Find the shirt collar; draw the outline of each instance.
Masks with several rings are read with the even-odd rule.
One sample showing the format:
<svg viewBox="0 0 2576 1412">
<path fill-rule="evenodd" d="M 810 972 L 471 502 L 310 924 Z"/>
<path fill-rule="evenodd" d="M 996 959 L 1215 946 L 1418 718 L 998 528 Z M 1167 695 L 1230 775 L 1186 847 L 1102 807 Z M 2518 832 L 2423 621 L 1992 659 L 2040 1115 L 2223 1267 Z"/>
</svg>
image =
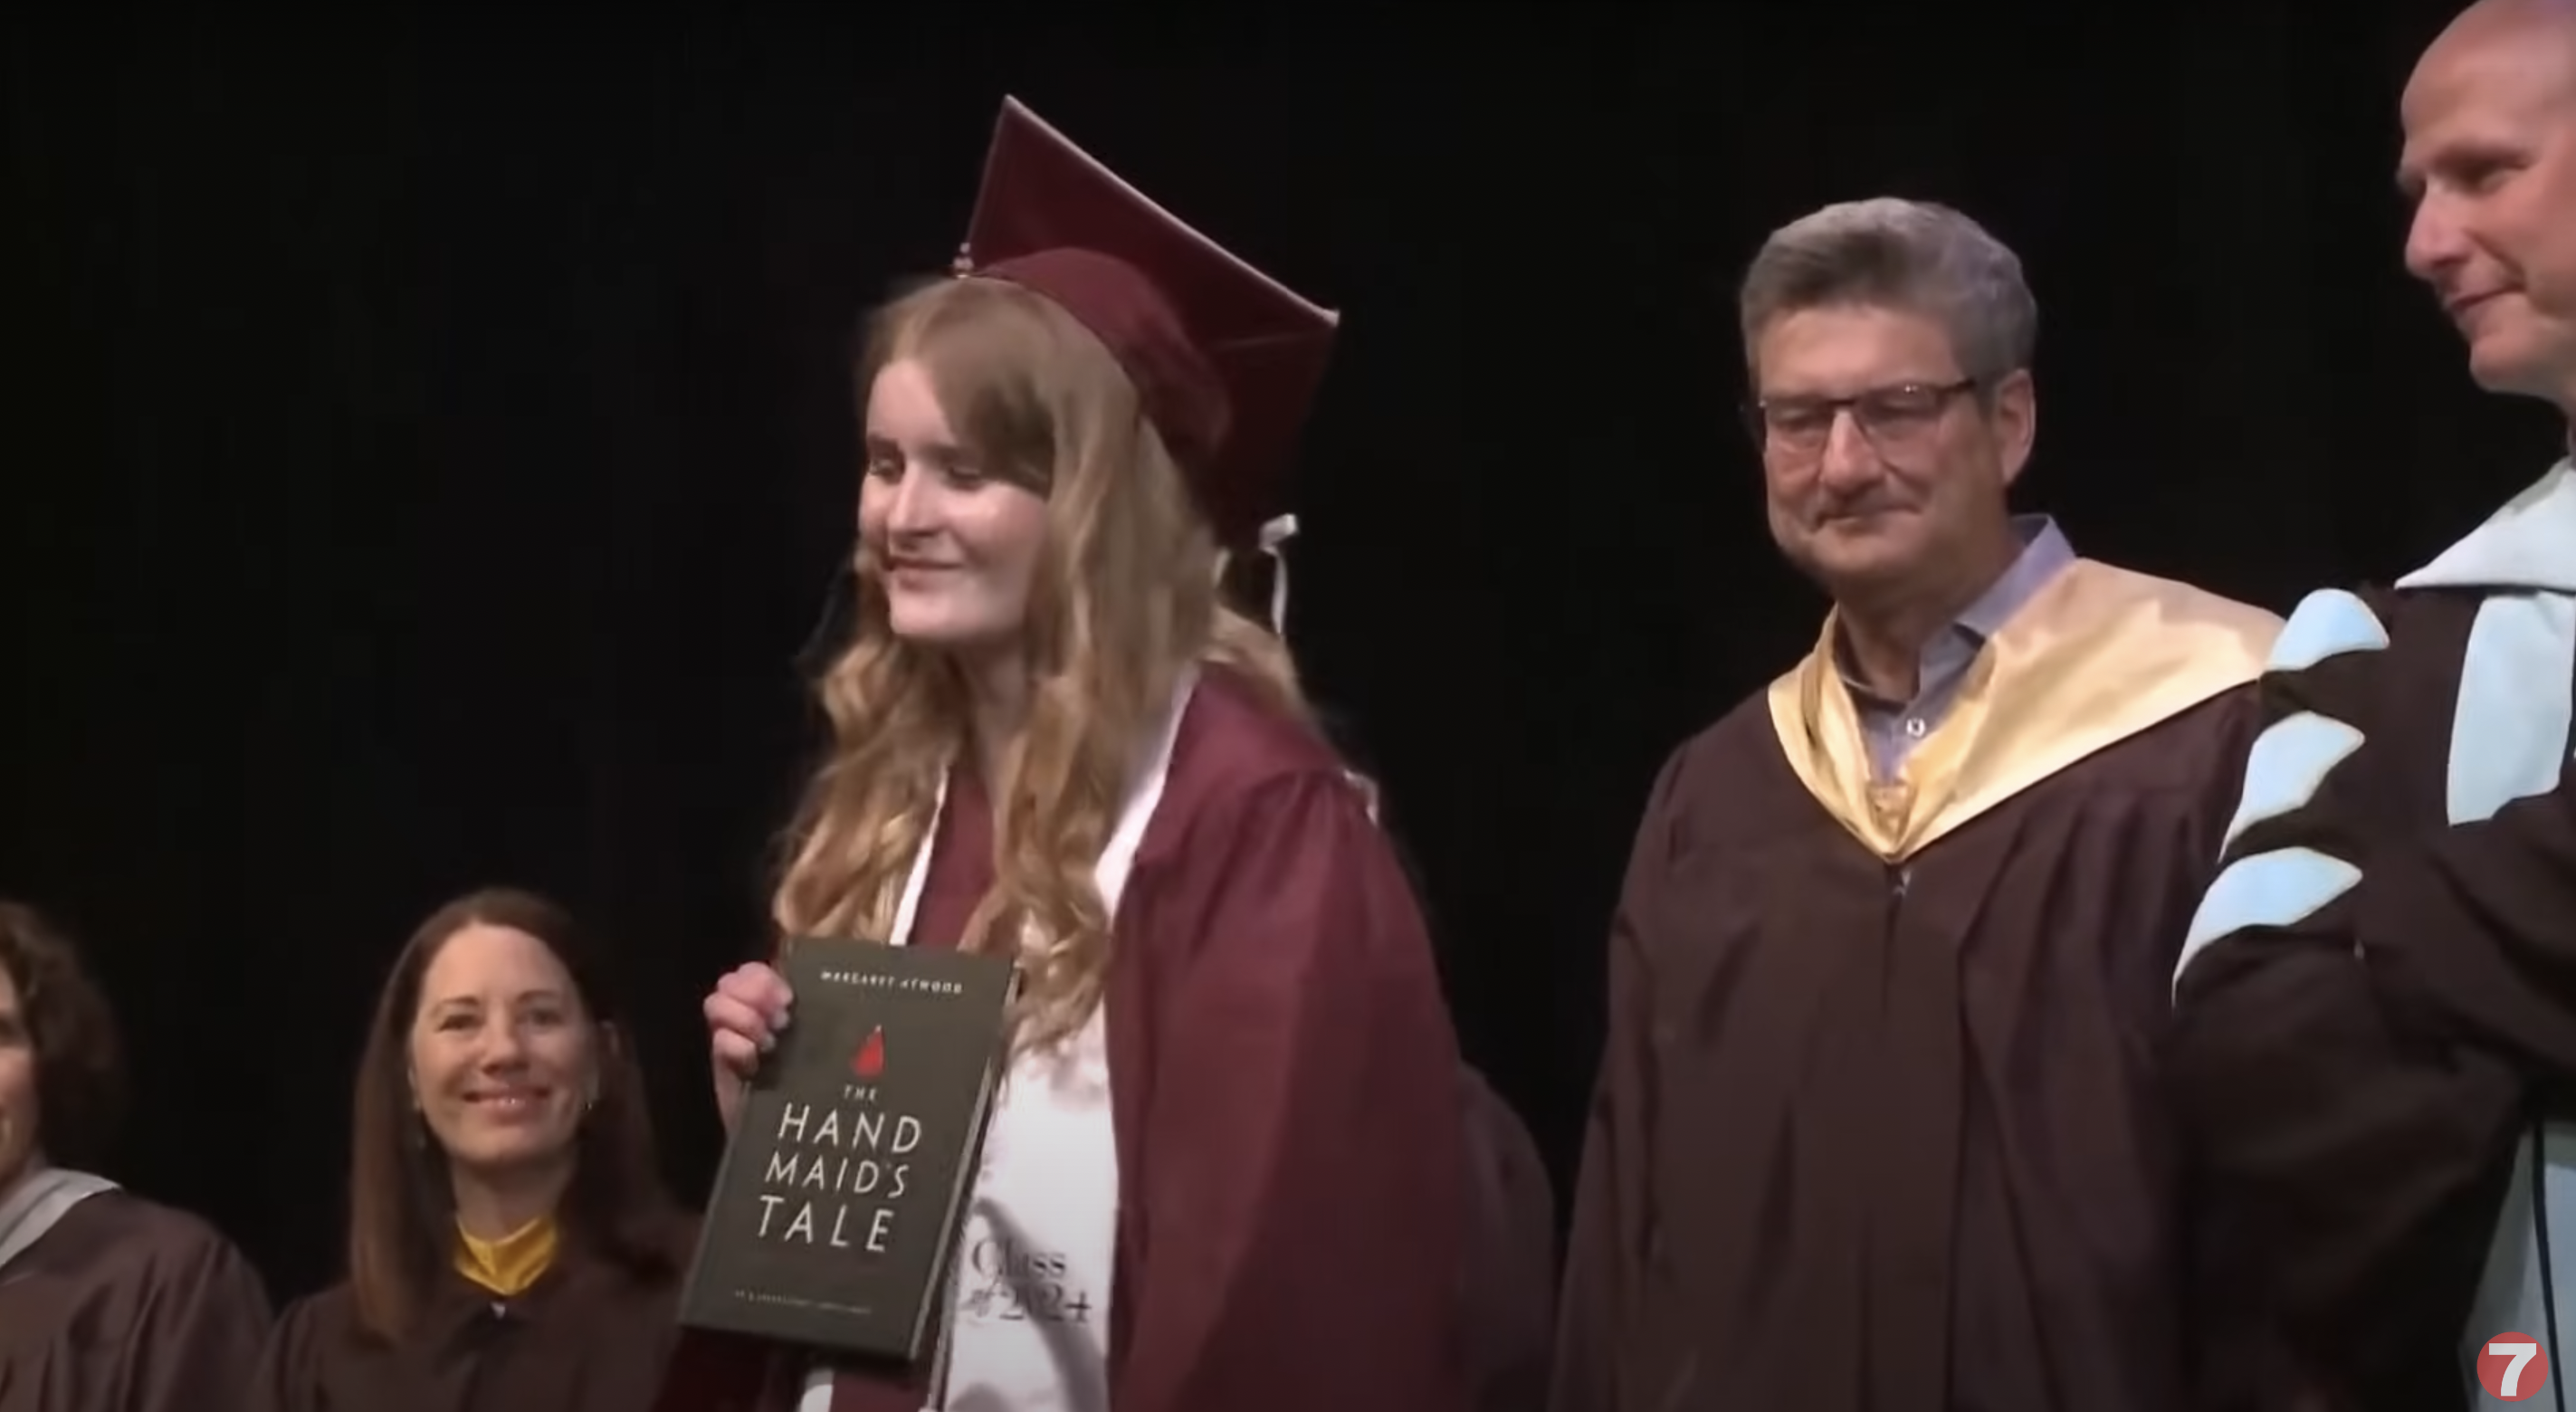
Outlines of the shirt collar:
<svg viewBox="0 0 2576 1412">
<path fill-rule="evenodd" d="M 1982 641 L 1995 635 L 2033 596 L 2076 558 L 2070 542 L 2050 516 L 2034 514 L 2014 517 L 2013 530 L 2024 546 L 2006 572 L 1955 618 L 1955 625 Z"/>
<path fill-rule="evenodd" d="M 1951 631 L 1935 635 L 1924 647 L 1920 666 L 1927 681 L 1941 675 L 1953 656 L 1968 657 L 2004 626 L 2044 586 L 2077 558 L 2069 540 L 2051 517 L 2040 514 L 2014 516 L 2010 527 L 2024 547 L 2003 573 L 1951 621 Z M 1846 685 L 1859 692 L 1868 690 L 1849 662 L 1848 645 L 1837 631 L 1835 647 L 1836 666 Z"/>
</svg>

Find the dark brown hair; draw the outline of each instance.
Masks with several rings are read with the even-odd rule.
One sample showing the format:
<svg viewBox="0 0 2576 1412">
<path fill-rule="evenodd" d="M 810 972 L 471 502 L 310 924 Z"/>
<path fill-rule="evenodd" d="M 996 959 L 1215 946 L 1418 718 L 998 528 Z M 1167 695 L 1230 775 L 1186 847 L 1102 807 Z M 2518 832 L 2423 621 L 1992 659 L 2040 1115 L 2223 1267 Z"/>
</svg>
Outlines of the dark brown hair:
<svg viewBox="0 0 2576 1412">
<path fill-rule="evenodd" d="M 89 1169 L 104 1161 L 122 1118 L 126 1097 L 121 1044 L 110 1007 L 84 968 L 75 945 L 31 907 L 0 900 L 0 965 L 14 986 L 33 1054 L 38 1107 L 38 1147 L 48 1161 L 67 1168 Z"/>
<path fill-rule="evenodd" d="M 382 1339 L 400 1340 L 452 1261 L 457 1237 L 448 1162 L 414 1110 L 409 1079 L 409 1039 L 428 969 L 449 939 L 473 925 L 519 930 L 543 943 L 566 969 L 586 1018 L 595 1025 L 599 1090 L 576 1135 L 574 1174 L 556 1216 L 566 1246 L 645 1278 L 668 1277 L 681 1254 L 674 1237 L 679 1211 L 661 1182 L 639 1066 L 627 1044 L 602 958 L 561 907 L 527 892 L 497 887 L 473 893 L 442 906 L 418 928 L 397 958 L 381 994 L 358 1073 L 351 1170 L 348 1275 L 361 1327 Z"/>
</svg>

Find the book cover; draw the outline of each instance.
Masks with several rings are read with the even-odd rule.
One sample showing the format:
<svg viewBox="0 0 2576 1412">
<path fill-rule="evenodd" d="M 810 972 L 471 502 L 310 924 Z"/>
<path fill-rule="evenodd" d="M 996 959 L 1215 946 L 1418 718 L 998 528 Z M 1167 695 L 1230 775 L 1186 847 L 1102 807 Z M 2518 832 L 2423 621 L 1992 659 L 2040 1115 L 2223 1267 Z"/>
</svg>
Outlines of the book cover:
<svg viewBox="0 0 2576 1412">
<path fill-rule="evenodd" d="M 919 1359 L 942 1302 L 1007 1050 L 1006 1015 L 1015 977 L 1008 959 L 948 950 L 802 938 L 786 947 L 780 969 L 795 997 L 791 1020 L 750 1084 L 740 1121 L 727 1142 L 680 1305 L 680 1323 L 848 1354 L 909 1362 Z"/>
</svg>

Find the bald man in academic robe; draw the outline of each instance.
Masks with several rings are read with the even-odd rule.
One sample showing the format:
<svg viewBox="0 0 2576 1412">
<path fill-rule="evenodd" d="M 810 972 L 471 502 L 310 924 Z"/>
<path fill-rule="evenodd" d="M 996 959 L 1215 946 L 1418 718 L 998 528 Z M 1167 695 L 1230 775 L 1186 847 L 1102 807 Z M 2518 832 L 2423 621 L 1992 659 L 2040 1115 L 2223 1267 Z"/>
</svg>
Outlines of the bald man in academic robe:
<svg viewBox="0 0 2576 1412">
<path fill-rule="evenodd" d="M 2176 981 L 2176 1078 L 2194 1129 L 2259 1255 L 2264 1289 L 2293 1335 L 2326 1408 L 2416 1412 L 2489 1405 L 2481 1381 L 2533 1406 L 2566 1407 L 2576 1346 L 2576 798 L 2569 781 L 2576 699 L 2576 469 L 2562 459 L 2475 531 L 2388 589 L 2319 591 L 2293 613 L 2261 685 L 2263 725 L 2228 832 L 2225 867 L 2200 908 Z M 2423 55 L 2404 94 L 2401 182 L 2417 201 L 2405 257 L 2465 338 L 2472 375 L 2489 391 L 2544 400 L 2576 419 L 2576 6 L 2561 0 L 2490 0 L 2466 10 Z"/>
</svg>

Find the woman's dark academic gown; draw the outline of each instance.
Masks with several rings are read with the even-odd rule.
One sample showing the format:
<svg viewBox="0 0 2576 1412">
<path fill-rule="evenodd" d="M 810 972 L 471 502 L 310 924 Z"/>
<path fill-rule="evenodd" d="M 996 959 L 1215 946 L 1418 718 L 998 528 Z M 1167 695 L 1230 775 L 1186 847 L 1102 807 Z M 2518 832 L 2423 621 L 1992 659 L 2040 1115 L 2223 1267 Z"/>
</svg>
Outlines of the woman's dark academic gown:
<svg viewBox="0 0 2576 1412">
<path fill-rule="evenodd" d="M 81 1201 L 0 1271 L 0 1412 L 235 1412 L 270 1326 L 271 1308 L 257 1273 L 226 1239 L 193 1216 L 112 1189 Z"/>
<path fill-rule="evenodd" d="M 641 1412 L 651 1405 L 673 1337 L 678 1273 L 649 1279 L 581 1252 L 568 1242 L 547 1274 L 521 1295 L 506 1300 L 448 1271 L 412 1336 L 391 1347 L 358 1329 L 350 1287 L 342 1284 L 291 1305 L 270 1341 L 247 1412 Z"/>
<path fill-rule="evenodd" d="M 1210 669 L 1187 706 L 1161 800 L 1140 847 L 1118 911 L 1105 1001 L 1120 1192 L 1107 1373 L 1114 1412 L 1459 1412 L 1466 1400 L 1457 1285 L 1464 1217 L 1458 1054 L 1425 929 L 1398 861 L 1336 757 L 1306 730 L 1267 711 L 1238 679 Z M 732 1412 L 792 1406 L 803 1359 L 746 1342 L 689 1333 L 659 1407 L 666 1412 Z M 953 946 L 993 874 L 989 802 L 961 773 L 943 815 L 917 926 L 916 944 Z M 833 1412 L 919 1412 L 923 1391 L 843 1374 Z"/>
</svg>

